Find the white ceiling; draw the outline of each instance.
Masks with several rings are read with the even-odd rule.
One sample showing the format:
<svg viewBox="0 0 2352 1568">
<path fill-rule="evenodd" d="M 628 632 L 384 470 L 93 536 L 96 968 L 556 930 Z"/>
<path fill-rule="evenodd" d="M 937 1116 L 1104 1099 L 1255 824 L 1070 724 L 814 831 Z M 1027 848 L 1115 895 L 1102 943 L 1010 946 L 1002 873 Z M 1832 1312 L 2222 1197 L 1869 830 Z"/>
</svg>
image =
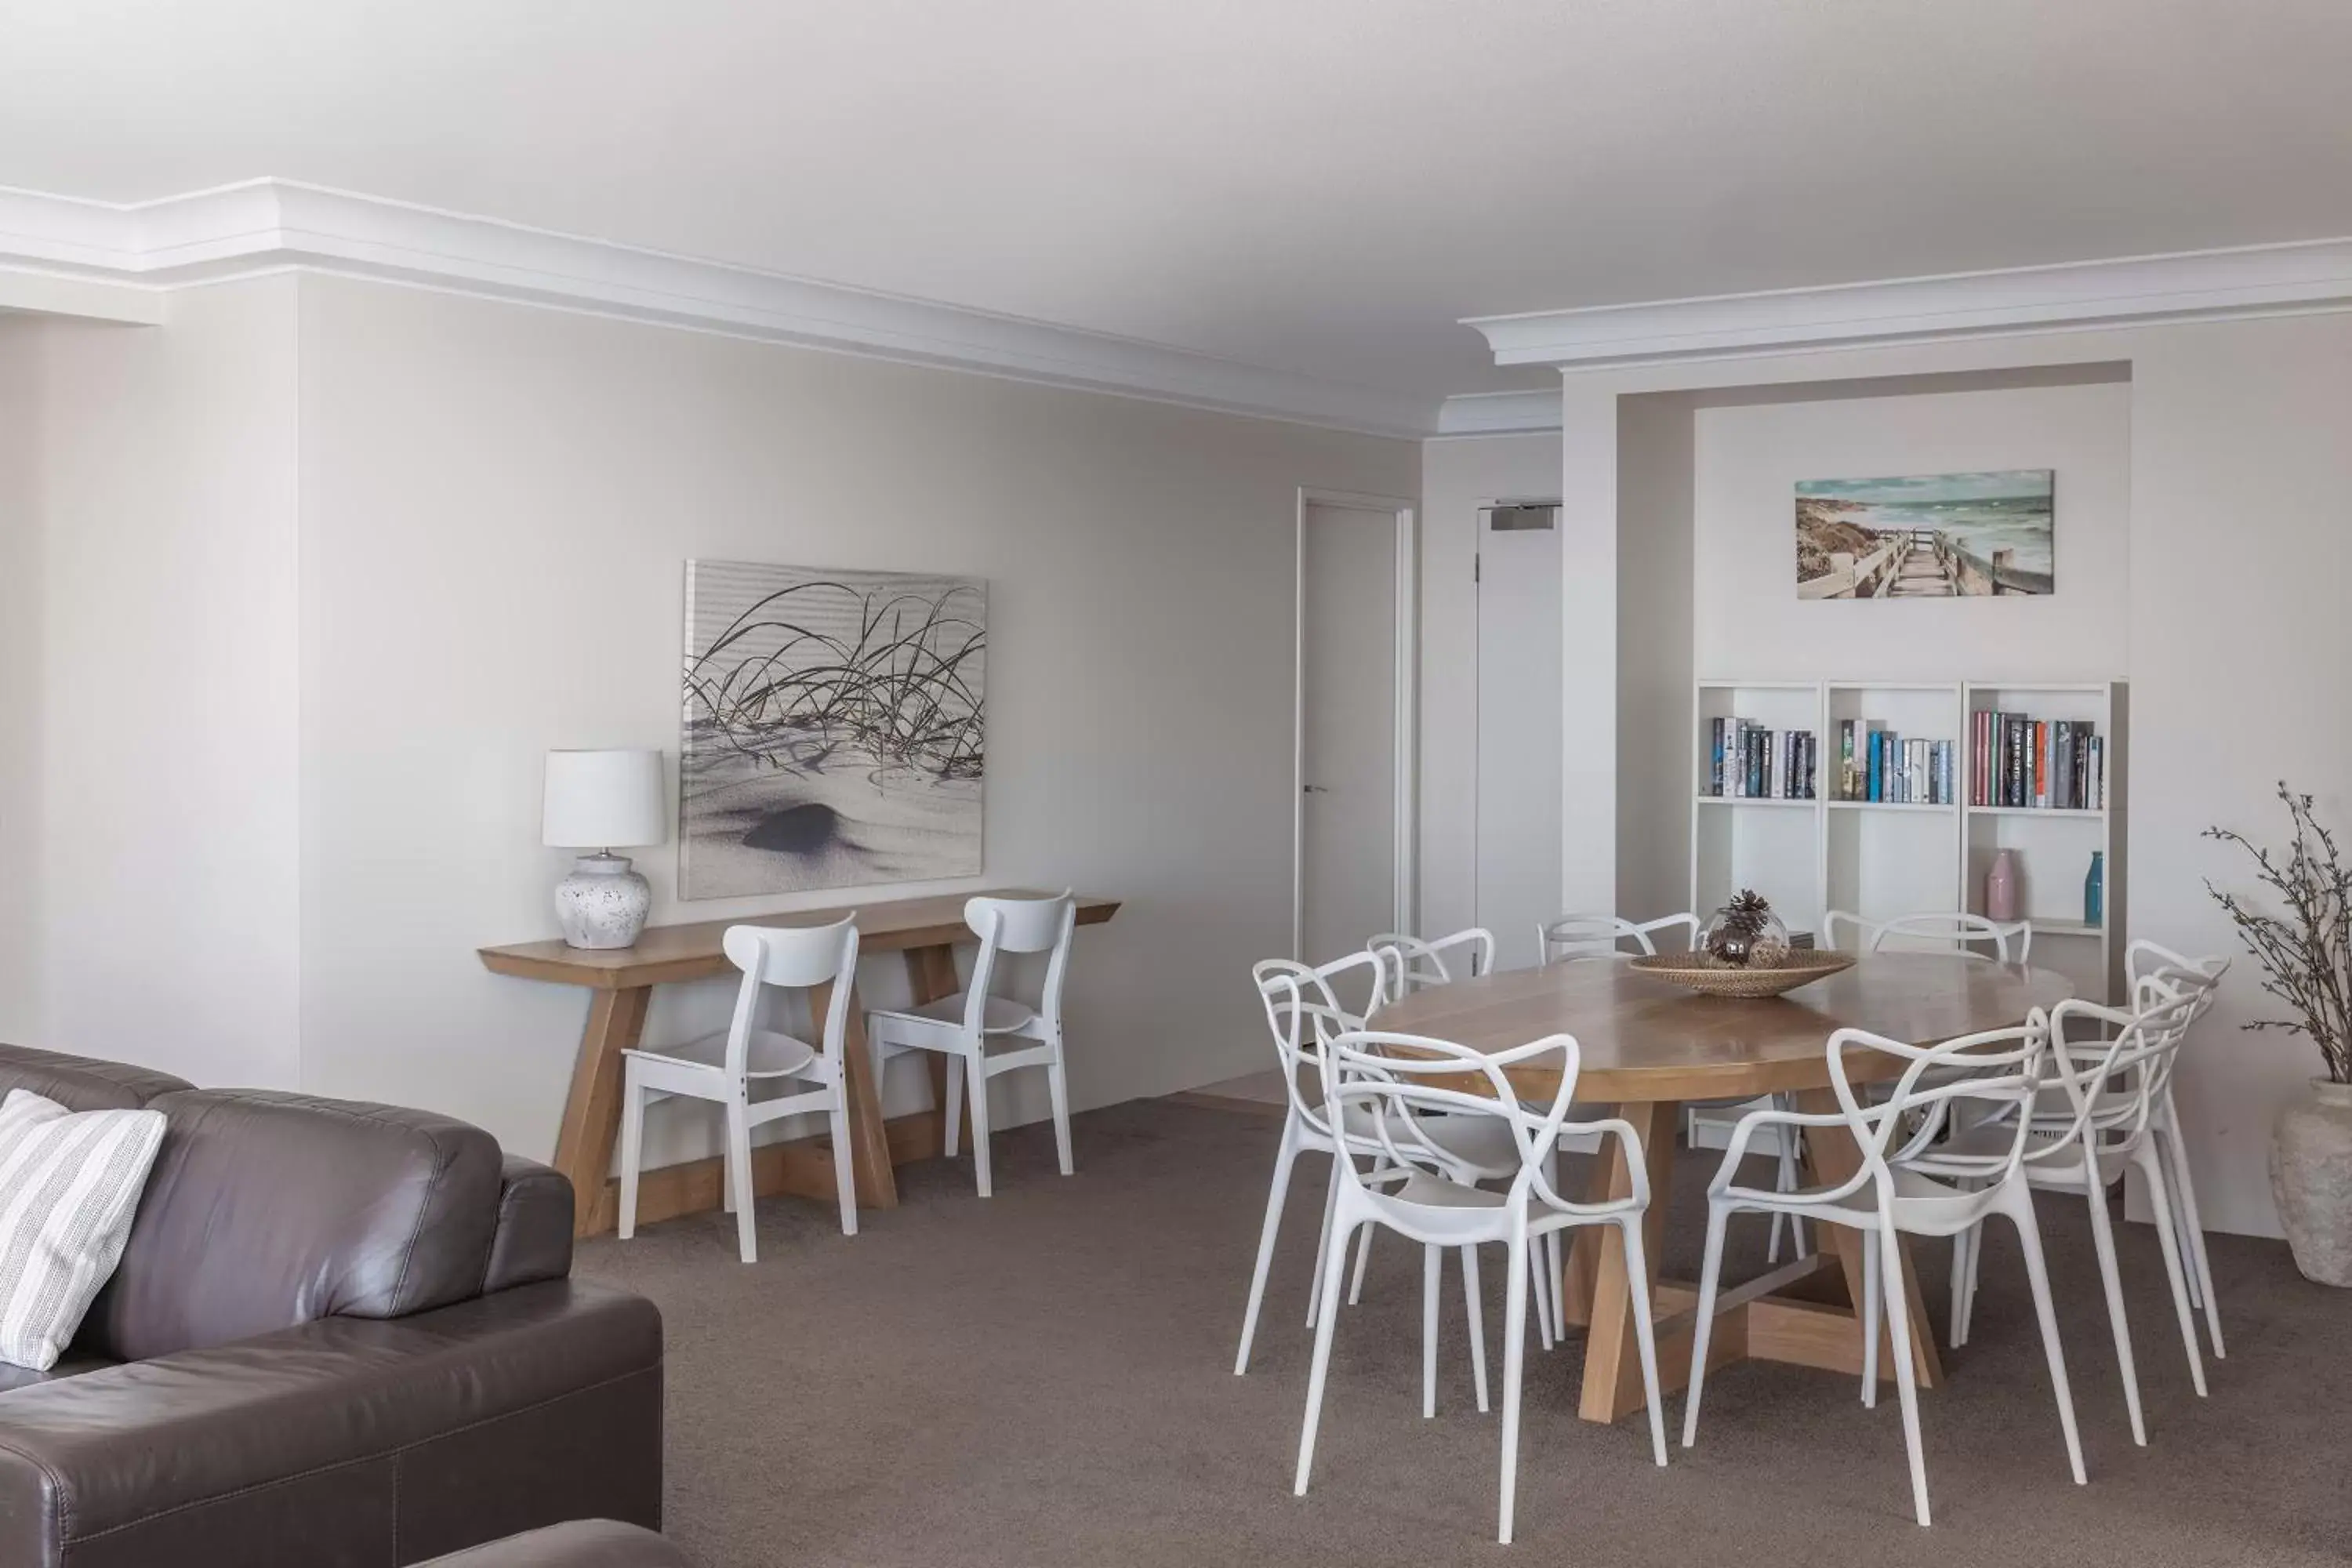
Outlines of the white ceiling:
<svg viewBox="0 0 2352 1568">
<path fill-rule="evenodd" d="M 1465 316 L 2352 234 L 2352 5 L 2344 0 L 493 0 L 5 1 L 0 6 L 0 185 L 128 202 L 271 175 L 1152 341 L 1358 385 L 1431 395 L 1547 384 L 1540 367 L 1497 370 Z"/>
</svg>

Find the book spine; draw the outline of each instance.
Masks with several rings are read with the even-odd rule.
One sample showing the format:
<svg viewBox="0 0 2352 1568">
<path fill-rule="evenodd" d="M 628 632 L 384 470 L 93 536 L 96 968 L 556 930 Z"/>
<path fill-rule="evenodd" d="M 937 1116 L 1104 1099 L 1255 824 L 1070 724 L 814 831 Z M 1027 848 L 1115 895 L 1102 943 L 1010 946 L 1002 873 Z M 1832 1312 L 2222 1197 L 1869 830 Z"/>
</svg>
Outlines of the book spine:
<svg viewBox="0 0 2352 1568">
<path fill-rule="evenodd" d="M 1881 799 L 1882 773 L 1883 731 L 1874 729 L 1868 732 L 1866 740 L 1865 799 L 1873 803 Z"/>
</svg>

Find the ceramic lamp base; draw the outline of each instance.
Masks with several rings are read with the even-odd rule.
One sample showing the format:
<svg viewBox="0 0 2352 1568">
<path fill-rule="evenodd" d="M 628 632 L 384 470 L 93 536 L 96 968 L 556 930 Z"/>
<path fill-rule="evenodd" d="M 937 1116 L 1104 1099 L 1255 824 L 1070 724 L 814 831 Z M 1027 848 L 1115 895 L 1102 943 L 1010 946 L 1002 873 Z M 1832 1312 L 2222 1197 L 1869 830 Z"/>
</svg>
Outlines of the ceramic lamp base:
<svg viewBox="0 0 2352 1568">
<path fill-rule="evenodd" d="M 575 948 L 603 950 L 631 947 L 642 931 L 650 910 L 651 891 L 647 879 L 632 870 L 629 858 L 607 854 L 579 857 L 573 870 L 555 889 L 555 906 L 565 943 Z"/>
</svg>

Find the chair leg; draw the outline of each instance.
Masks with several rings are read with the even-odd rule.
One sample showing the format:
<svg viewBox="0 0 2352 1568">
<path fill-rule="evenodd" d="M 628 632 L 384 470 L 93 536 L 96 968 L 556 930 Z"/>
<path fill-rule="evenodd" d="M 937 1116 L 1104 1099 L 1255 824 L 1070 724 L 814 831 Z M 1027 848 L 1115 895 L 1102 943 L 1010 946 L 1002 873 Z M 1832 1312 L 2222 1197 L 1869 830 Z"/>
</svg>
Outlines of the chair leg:
<svg viewBox="0 0 2352 1568">
<path fill-rule="evenodd" d="M 1047 1066 L 1049 1093 L 1056 1141 L 1059 1172 L 1064 1177 L 1074 1174 L 1069 1105 L 1066 1074 L 1058 1038 L 1055 1044 L 1053 1056 Z"/>
<path fill-rule="evenodd" d="M 625 1075 L 621 1134 L 619 1205 L 616 1226 L 618 1238 L 625 1240 L 632 1238 L 635 1228 L 642 1156 L 643 1129 L 646 1096 L 633 1070 Z"/>
<path fill-rule="evenodd" d="M 1376 1227 L 1369 1226 L 1362 1228 L 1355 1247 L 1355 1257 L 1347 1303 L 1352 1307 L 1360 1303 L 1369 1259 L 1369 1254 Z"/>
<path fill-rule="evenodd" d="M 1318 1321 L 1326 1258 L 1332 1244 L 1331 1231 L 1339 1197 L 1340 1180 L 1337 1166 L 1339 1161 L 1347 1156 L 1335 1153 L 1324 1208 L 1321 1231 L 1318 1238 L 1315 1272 L 1311 1279 L 1306 1326 L 1312 1329 Z"/>
<path fill-rule="evenodd" d="M 1238 1376 L 1245 1373 L 1294 1166 L 1298 1151 L 1296 1119 L 1286 1121 L 1278 1148 L 1247 1303 L 1234 1373 Z"/>
<path fill-rule="evenodd" d="M 1489 1413 L 1490 1406 L 1480 1289 L 1477 1248 L 1474 1246 L 1464 1246 L 1458 1249 L 1463 1279 L 1464 1294 L 1470 1343 L 1476 1407 L 1480 1414 Z"/>
<path fill-rule="evenodd" d="M 1917 1396 L 1903 1270 L 1894 1237 L 1882 1225 L 1880 1279 L 1896 1373 L 1897 1390 L 1904 1425 L 1916 1521 L 1922 1528 L 1931 1524 L 1917 1406 Z"/>
<path fill-rule="evenodd" d="M 966 1076 L 971 1113 L 972 1151 L 978 1195 L 985 1198 L 992 1194 L 989 1116 L 988 1076 L 983 1059 L 976 1058 L 968 1064 Z"/>
<path fill-rule="evenodd" d="M 1655 1463 L 1662 1468 L 1667 1463 L 1663 1409 L 1656 1360 L 1652 1298 L 1649 1287 L 1643 1234 L 1643 1215 L 1635 1214 L 1620 1222 L 1638 1346 L 1642 1367 Z"/>
<path fill-rule="evenodd" d="M 1315 1320 L 1316 1334 L 1294 1491 L 1295 1495 L 1303 1496 L 1307 1489 L 1327 1378 L 1328 1365 L 1338 1314 L 1347 1235 L 1342 1234 L 1337 1247 L 1326 1247 L 1318 1262 L 1318 1310 Z"/>
<path fill-rule="evenodd" d="M 1545 1265 L 1549 1258 L 1548 1237 L 1542 1241 L 1531 1241 L 1530 1275 L 1531 1302 L 1538 1327 L 1539 1345 L 1548 1352 L 1555 1346 L 1552 1293 L 1557 1288 L 1556 1282 L 1547 1279 Z"/>
<path fill-rule="evenodd" d="M 727 1131 L 730 1169 L 728 1175 L 734 1201 L 740 1260 L 748 1265 L 756 1261 L 755 1221 L 747 1107 L 740 1101 L 730 1103 L 727 1109 Z"/>
<path fill-rule="evenodd" d="M 2020 1186 L 2008 1212 L 2018 1231 L 2067 1448 L 2073 1478 L 2078 1485 L 2087 1483 L 2076 1419 L 2039 1233 L 2030 1193 Z"/>
<path fill-rule="evenodd" d="M 1424 1245 L 1423 1320 L 1423 1417 L 1433 1419 L 1436 1412 L 1436 1343 L 1439 1322 L 1439 1300 L 1443 1250 L 1435 1245 Z"/>
<path fill-rule="evenodd" d="M 2168 1096 L 2160 1111 L 2159 1131 L 2173 1178 L 2171 1193 L 2180 1231 L 2192 1268 L 2192 1278 L 2207 1322 L 2208 1331 L 2214 1359 L 2224 1359 L 2225 1353 L 2215 1300 L 2206 1238 L 2202 1227 L 2187 1153 L 2177 1114 Z"/>
<path fill-rule="evenodd" d="M 2136 1445 L 2146 1447 L 2147 1439 L 2135 1359 L 2105 1191 L 2093 1180 L 2086 1183 L 2091 1226 L 2132 1433 Z"/>
<path fill-rule="evenodd" d="M 1966 1300 L 1973 1243 L 1979 1227 L 1972 1226 L 1958 1232 L 1951 1238 L 1952 1253 L 1949 1312 L 1947 1335 L 1948 1347 L 1957 1350 L 1966 1342 Z"/>
<path fill-rule="evenodd" d="M 1879 1378 L 1879 1352 L 1882 1336 L 1882 1286 L 1878 1276 L 1883 1264 L 1878 1233 L 1875 1228 L 1861 1231 L 1864 1273 L 1864 1334 L 1862 1402 L 1866 1408 L 1875 1408 Z"/>
<path fill-rule="evenodd" d="M 856 1236 L 858 1228 L 857 1199 L 851 1150 L 851 1136 L 846 1086 L 836 1082 L 829 1117 L 835 1175 L 843 1235 Z"/>
<path fill-rule="evenodd" d="M 1504 1338 L 1503 1402 L 1498 1512 L 1498 1542 L 1509 1544 L 1514 1529 L 1518 1433 L 1525 1353 L 1525 1325 L 1528 1300 L 1528 1247 L 1523 1236 L 1507 1247 L 1507 1296 Z"/>
<path fill-rule="evenodd" d="M 964 1063 L 961 1055 L 949 1054 L 947 1058 L 940 1109 L 943 1123 L 943 1157 L 953 1160 L 959 1153 L 963 1094 Z"/>
<path fill-rule="evenodd" d="M 1698 1299 L 1695 1317 L 1691 1363 L 1685 1397 L 1683 1447 L 1694 1447 L 1720 1272 L 1728 1209 L 1711 1200 L 1705 1242 Z"/>
<path fill-rule="evenodd" d="M 2196 1393 L 2204 1398 L 2208 1393 L 2195 1320 L 2187 1293 L 2184 1267 L 2164 1172 L 2154 1147 L 2144 1138 L 2132 1162 L 2141 1173 L 2154 1214 L 2156 1227 Z"/>
<path fill-rule="evenodd" d="M 1553 1230 L 1546 1236 L 1547 1256 L 1545 1261 L 1547 1285 L 1551 1305 L 1552 1337 L 1555 1343 L 1564 1343 L 1566 1339 L 1565 1264 L 1568 1245 L 1561 1230 Z"/>
</svg>

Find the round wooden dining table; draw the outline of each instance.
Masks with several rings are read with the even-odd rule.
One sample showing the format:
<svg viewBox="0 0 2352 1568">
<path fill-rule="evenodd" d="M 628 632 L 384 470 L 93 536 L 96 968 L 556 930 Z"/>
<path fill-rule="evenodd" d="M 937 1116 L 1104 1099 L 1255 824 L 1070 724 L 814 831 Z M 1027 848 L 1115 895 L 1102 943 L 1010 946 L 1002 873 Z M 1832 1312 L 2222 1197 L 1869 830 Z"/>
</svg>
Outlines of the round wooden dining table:
<svg viewBox="0 0 2352 1568">
<path fill-rule="evenodd" d="M 1850 969 L 1771 999 L 1699 996 L 1619 962 L 1586 960 L 1434 985 L 1381 1009 L 1373 1026 L 1494 1051 L 1559 1033 L 1577 1038 L 1582 1061 L 1575 1093 L 1580 1103 L 1611 1102 L 1638 1133 L 1651 1193 L 1644 1239 L 1662 1391 L 1686 1384 L 1697 1297 L 1694 1284 L 1656 1279 L 1682 1106 L 1691 1100 L 1738 1100 L 1786 1090 L 1804 1112 L 1837 1112 L 1824 1046 L 1833 1030 L 1854 1026 L 1910 1046 L 1929 1046 L 1976 1032 L 2012 1026 L 2073 994 L 2069 982 L 2053 972 L 1956 953 L 1863 954 Z M 1718 1292 L 1707 1370 L 1742 1359 L 1771 1360 L 1862 1375 L 1862 1252 L 1834 1227 L 1821 1226 L 1811 1255 Z M 1560 1281 L 1567 1321 L 1588 1330 L 1580 1415 L 1608 1423 L 1642 1409 L 1643 1396 L 1622 1238 L 1613 1226 L 1579 1228 Z M 1861 1150 L 1842 1128 L 1808 1128 L 1803 1145 L 1811 1182 L 1841 1183 L 1860 1168 Z M 1942 1374 L 1906 1249 L 1902 1248 L 1915 1366 L 1921 1385 L 1935 1387 Z M 1590 1196 L 1598 1201 L 1632 1192 L 1622 1142 L 1612 1139 L 1590 1175 Z M 1528 1099 L 1549 1102 L 1559 1088 L 1554 1068 L 1513 1075 Z M 1864 1076 L 1891 1079 L 1903 1068 L 1897 1058 L 1863 1057 Z M 1893 1356 L 1879 1357 L 1882 1376 L 1893 1377 Z"/>
</svg>

